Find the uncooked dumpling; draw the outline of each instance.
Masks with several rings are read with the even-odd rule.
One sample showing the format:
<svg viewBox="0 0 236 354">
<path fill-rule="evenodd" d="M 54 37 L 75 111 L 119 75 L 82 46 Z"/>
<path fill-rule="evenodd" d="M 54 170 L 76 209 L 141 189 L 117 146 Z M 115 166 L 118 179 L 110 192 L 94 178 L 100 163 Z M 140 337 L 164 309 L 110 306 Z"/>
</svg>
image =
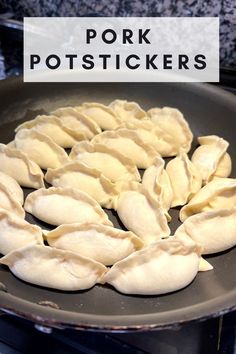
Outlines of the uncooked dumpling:
<svg viewBox="0 0 236 354">
<path fill-rule="evenodd" d="M 216 170 L 215 174 L 213 178 L 216 177 L 229 177 L 231 173 L 232 169 L 232 161 L 230 155 L 227 153 L 225 153 L 221 160 L 220 160 Z"/>
<path fill-rule="evenodd" d="M 97 201 L 101 205 L 107 208 L 112 208 L 113 199 L 117 194 L 117 192 L 114 184 L 97 170 L 93 169 L 78 161 L 74 161 L 56 169 L 48 169 L 48 170 L 45 176 L 46 181 L 56 187 L 70 187 L 84 191 Z"/>
<path fill-rule="evenodd" d="M 145 111 L 140 107 L 138 103 L 125 100 L 121 100 L 117 99 L 112 102 L 109 105 L 119 118 L 121 122 L 131 119 L 142 119 L 147 117 L 147 115 Z"/>
<path fill-rule="evenodd" d="M 103 282 L 108 283 L 115 287 L 120 292 L 127 294 L 154 295 L 164 294 L 181 289 L 188 285 L 195 277 L 198 271 L 200 257 L 200 249 L 197 245 L 189 246 L 185 245 L 179 241 L 167 239 L 158 241 L 143 249 L 132 254 L 125 259 L 118 262 L 104 275 Z"/>
<path fill-rule="evenodd" d="M 26 187 L 38 189 L 44 187 L 43 174 L 39 166 L 34 162 L 29 159 L 26 154 L 19 150 L 14 148 L 10 148 L 3 144 L 0 144 L 0 171 L 1 171 L 15 179 L 21 186 Z"/>
<path fill-rule="evenodd" d="M 183 225 L 185 224 L 181 224 L 181 226 L 177 229 L 175 234 L 173 235 L 175 236 L 171 236 L 167 239 L 172 240 L 177 240 L 181 242 L 187 246 L 188 247 L 190 247 L 199 246 L 199 250 L 200 250 L 202 254 L 202 249 L 203 249 L 200 244 L 197 243 L 187 236 L 184 230 Z M 205 259 L 201 256 L 199 262 L 199 267 L 198 271 L 201 272 L 209 271 L 213 269 L 213 266 Z"/>
<path fill-rule="evenodd" d="M 57 226 L 63 224 L 78 223 L 82 223 L 86 222 L 107 224 L 112 226 L 112 224 L 105 213 L 96 201 L 87 194 L 81 191 L 69 188 L 52 187 L 48 189 L 41 189 L 31 193 L 27 196 L 24 207 L 26 211 L 30 213 L 39 219 L 49 224 Z"/>
<path fill-rule="evenodd" d="M 93 144 L 87 141 L 78 143 L 74 146 L 69 155 L 71 159 L 80 161 L 90 167 L 95 169 L 99 171 L 113 182 L 121 180 L 133 180 L 140 181 L 141 178 L 136 166 L 131 160 L 123 155 L 117 151 L 112 149 L 105 145 L 97 144 Z"/>
<path fill-rule="evenodd" d="M 157 157 L 154 162 L 154 164 L 145 170 L 142 180 L 142 184 L 145 189 L 155 198 L 159 201 L 160 205 L 164 210 L 168 211 L 170 208 L 172 203 L 173 195 L 172 189 L 169 177 L 164 167 L 165 163 L 163 159 L 159 157 Z"/>
<path fill-rule="evenodd" d="M 165 135 L 161 133 L 160 132 L 159 128 L 157 126 L 150 118 L 140 120 L 136 119 L 131 119 L 124 122 L 117 129 L 126 128 L 135 132 L 144 143 L 147 144 L 155 149 L 156 153 L 162 155 L 166 156 L 165 153 L 163 154 L 163 150 L 165 152 L 165 146 L 166 144 L 165 139 Z"/>
<path fill-rule="evenodd" d="M 202 176 L 204 184 L 208 183 L 214 176 L 221 177 L 227 177 L 230 175 L 232 166 L 231 159 L 228 153 L 226 152 L 229 145 L 227 141 L 215 135 L 209 136 L 204 136 L 197 138 L 200 145 L 194 152 L 192 157 L 192 161 L 197 168 L 200 172 Z"/>
<path fill-rule="evenodd" d="M 103 265 L 90 259 L 71 252 L 57 249 L 41 245 L 31 245 L 16 250 L 12 252 L 0 259 L 0 263 L 8 266 L 13 274 L 17 277 L 32 284 L 60 290 L 71 291 L 88 289 L 95 285 L 105 273 L 108 269 Z"/>
<path fill-rule="evenodd" d="M 22 218 L 26 217 L 25 216 L 25 214 L 24 210 L 21 205 L 14 197 L 7 187 L 3 184 L 0 181 L 0 208 L 7 210 L 17 215 Z"/>
<path fill-rule="evenodd" d="M 126 257 L 133 252 L 142 248 L 143 246 L 143 242 L 131 232 L 118 229 L 106 225 L 98 224 L 87 223 L 83 224 L 78 224 L 62 225 L 46 234 L 46 238 L 49 245 L 61 249 L 72 251 L 95 260 L 105 265 L 112 265 L 116 262 Z"/>
<path fill-rule="evenodd" d="M 13 198 L 17 201 L 22 205 L 24 202 L 24 196 L 23 191 L 18 183 L 15 179 L 8 175 L 3 172 L 0 172 L 0 183 L 4 185 L 9 191 L 12 194 Z"/>
<path fill-rule="evenodd" d="M 101 132 L 101 130 L 97 123 L 93 120 L 81 113 L 79 110 L 74 107 L 63 107 L 56 110 L 55 111 L 51 113 L 58 117 L 66 128 L 72 129 L 77 140 L 83 140 L 87 139 L 89 140 L 93 138 L 93 136 Z"/>
<path fill-rule="evenodd" d="M 76 138 L 76 134 L 74 134 L 74 130 L 63 125 L 62 121 L 58 117 L 51 115 L 40 115 L 34 119 L 23 123 L 16 128 L 15 133 L 22 129 L 33 129 L 37 131 L 50 137 L 55 143 L 64 148 L 70 148 L 78 142 L 78 139 Z M 81 135 L 81 140 L 83 138 Z"/>
<path fill-rule="evenodd" d="M 160 144 L 159 152 L 163 157 L 174 156 L 178 154 L 181 147 L 186 153 L 190 150 L 192 141 L 193 139 L 193 135 L 186 120 L 184 118 L 181 112 L 177 109 L 168 107 L 161 108 L 154 108 L 150 109 L 147 113 L 151 120 L 155 123 L 158 135 L 162 141 L 162 145 Z"/>
<path fill-rule="evenodd" d="M 97 135 L 93 138 L 92 143 L 99 143 L 107 146 L 117 151 L 128 158 L 132 160 L 138 168 L 146 168 L 150 166 L 153 162 L 156 156 L 158 155 L 154 148 L 143 142 L 138 135 L 134 131 L 124 128 L 113 131 L 107 131 Z"/>
<path fill-rule="evenodd" d="M 95 121 L 101 129 L 105 130 L 109 130 L 114 129 L 119 125 L 121 121 L 120 119 L 114 111 L 109 107 L 99 103 L 91 102 L 87 102 L 76 108 L 80 112 L 91 119 Z"/>
<path fill-rule="evenodd" d="M 168 163 L 166 167 L 166 171 L 170 179 L 171 184 L 173 192 L 173 197 L 171 207 L 181 206 L 187 203 L 192 197 L 195 194 L 199 191 L 202 185 L 202 178 L 200 173 L 196 167 L 189 159 L 187 154 L 181 149 L 179 155 Z"/>
<path fill-rule="evenodd" d="M 168 226 L 167 221 L 165 214 L 158 201 L 154 199 L 149 194 L 145 189 L 140 188 L 140 190 L 132 190 L 121 193 L 116 203 L 115 208 L 121 221 L 128 230 L 132 231 L 143 240 L 144 244 L 146 245 L 165 237 L 170 236 L 170 230 Z"/>
<path fill-rule="evenodd" d="M 55 143 L 51 138 L 46 135 L 42 134 L 37 131 L 33 129 L 32 130 L 22 129 L 16 134 L 14 142 L 15 142 L 15 147 L 26 153 L 29 158 L 36 163 L 43 169 L 52 168 L 56 168 L 68 162 L 69 158 L 64 149 Z"/>
<path fill-rule="evenodd" d="M 180 219 L 182 222 L 192 215 L 205 211 L 215 210 L 222 209 L 230 209 L 236 206 L 236 179 L 228 178 L 215 178 L 196 193 L 189 203 L 182 208 L 180 212 Z"/>
<path fill-rule="evenodd" d="M 8 210 L 0 209 L 0 253 L 4 255 L 18 248 L 25 246 L 29 244 L 43 244 L 42 231 L 38 226 L 29 223 L 23 219 L 14 214 L 7 211 Z"/>
<path fill-rule="evenodd" d="M 199 243 L 203 248 L 203 254 L 210 254 L 223 251 L 228 249 L 236 245 L 236 208 L 232 209 L 222 209 L 210 211 L 203 212 L 189 217 L 176 231 L 175 236 L 183 240 L 187 237 L 190 237 L 193 241 Z"/>
</svg>

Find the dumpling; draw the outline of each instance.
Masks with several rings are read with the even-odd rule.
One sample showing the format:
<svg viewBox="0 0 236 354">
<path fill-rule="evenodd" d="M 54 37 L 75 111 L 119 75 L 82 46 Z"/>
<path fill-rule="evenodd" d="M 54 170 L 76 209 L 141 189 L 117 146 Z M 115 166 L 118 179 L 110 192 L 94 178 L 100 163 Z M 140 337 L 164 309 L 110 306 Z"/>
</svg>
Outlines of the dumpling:
<svg viewBox="0 0 236 354">
<path fill-rule="evenodd" d="M 14 148 L 10 148 L 3 144 L 0 144 L 0 171 L 1 171 L 15 179 L 21 186 L 26 187 L 38 189 L 44 187 L 44 183 L 43 179 L 44 175 L 39 166 L 34 162 L 29 159 L 26 154 L 19 150 Z"/>
<path fill-rule="evenodd" d="M 86 223 L 84 224 L 78 224 L 62 225 L 46 234 L 46 238 L 49 245 L 61 249 L 72 251 L 95 260 L 105 265 L 112 265 L 116 262 L 126 257 L 133 252 L 142 248 L 144 243 L 135 235 L 129 231 L 125 231 L 111 227 L 106 225 Z"/>
<path fill-rule="evenodd" d="M 4 255 L 18 248 L 20 248 L 29 244 L 43 244 L 42 230 L 37 226 L 29 223 L 23 219 L 8 211 L 0 208 L 0 253 Z"/>
<path fill-rule="evenodd" d="M 236 207 L 236 179 L 226 178 L 215 178 L 196 193 L 187 205 L 184 206 L 180 211 L 180 219 L 182 222 L 192 215 L 205 211 L 215 210 L 222 209 L 228 209 Z"/>
<path fill-rule="evenodd" d="M 25 214 L 24 210 L 21 205 L 14 197 L 7 187 L 3 184 L 0 181 L 0 208 L 7 210 L 17 215 L 22 218 L 26 217 L 25 216 Z"/>
<path fill-rule="evenodd" d="M 155 198 L 159 201 L 161 207 L 167 212 L 170 208 L 172 203 L 173 195 L 172 189 L 169 177 L 164 167 L 165 163 L 163 159 L 159 157 L 157 157 L 154 162 L 154 164 L 145 170 L 142 180 L 142 184 L 145 189 Z"/>
<path fill-rule="evenodd" d="M 221 177 L 227 177 L 230 175 L 232 167 L 231 159 L 228 153 L 226 152 L 229 145 L 227 141 L 215 135 L 209 136 L 204 136 L 197 138 L 200 145 L 194 152 L 192 158 L 192 162 L 197 168 L 200 172 L 202 176 L 204 184 L 208 183 L 214 176 Z"/>
<path fill-rule="evenodd" d="M 185 246 L 190 247 L 198 246 L 202 254 L 202 249 L 203 249 L 199 243 L 197 243 L 187 236 L 184 230 L 183 225 L 185 224 L 181 224 L 181 226 L 177 229 L 175 234 L 173 235 L 175 236 L 171 236 L 167 239 L 172 240 L 177 240 L 183 243 Z M 205 259 L 201 256 L 199 262 L 199 267 L 198 271 L 201 272 L 209 271 L 213 269 L 213 266 Z"/>
<path fill-rule="evenodd" d="M 64 148 L 70 148 L 78 142 L 75 133 L 74 135 L 74 130 L 63 125 L 62 121 L 58 117 L 51 115 L 40 115 L 34 119 L 23 123 L 16 128 L 15 133 L 23 129 L 32 129 L 36 130 L 40 133 L 44 134 L 50 137 L 55 143 Z M 83 140 L 84 136 L 82 134 L 80 140 Z"/>
<path fill-rule="evenodd" d="M 108 178 L 113 182 L 121 180 L 133 180 L 140 181 L 141 179 L 140 175 L 137 168 L 131 160 L 123 155 L 117 151 L 112 149 L 105 145 L 97 144 L 93 144 L 87 141 L 76 144 L 73 148 L 69 156 L 73 160 L 77 160 L 85 164 L 91 168 L 93 168 L 101 172 L 104 176 Z"/>
<path fill-rule="evenodd" d="M 95 135 L 101 132 L 101 130 L 97 123 L 93 120 L 83 114 L 77 109 L 74 107 L 64 107 L 56 110 L 52 112 L 52 114 L 58 117 L 66 128 L 73 130 L 74 133 L 73 133 L 77 140 L 84 140 L 88 139 L 88 140 L 92 139 Z"/>
<path fill-rule="evenodd" d="M 132 254 L 123 260 L 116 263 L 104 276 L 102 281 L 113 286 L 119 291 L 126 294 L 153 295 L 165 294 L 183 288 L 193 281 L 198 271 L 200 257 L 200 249 L 197 245 L 189 246 L 185 245 L 179 241 L 167 239 L 158 241 L 143 249 Z"/>
<path fill-rule="evenodd" d="M 125 100 L 121 100 L 117 99 L 112 102 L 109 105 L 119 118 L 121 122 L 131 119 L 135 118 L 136 119 L 142 119 L 147 117 L 147 115 L 145 111 L 140 107 L 138 103 Z"/>
<path fill-rule="evenodd" d="M 69 158 L 64 149 L 59 146 L 49 137 L 45 135 L 40 133 L 33 129 L 32 130 L 22 129 L 16 134 L 14 142 L 15 142 L 15 147 L 20 150 L 26 153 L 29 158 L 36 163 L 43 169 L 52 168 L 56 168 L 68 162 L 69 162 Z"/>
<path fill-rule="evenodd" d="M 94 223 L 100 223 L 113 226 L 112 222 L 108 219 L 107 215 L 95 200 L 93 199 L 87 194 L 81 191 L 69 188 L 52 187 L 48 189 L 40 189 L 29 194 L 26 199 L 24 207 L 26 211 L 30 213 L 39 219 L 49 224 L 58 226 L 62 224 L 79 223 L 83 223 L 87 222 Z"/>
<path fill-rule="evenodd" d="M 229 177 L 231 173 L 232 169 L 232 161 L 230 155 L 227 153 L 225 153 L 221 160 L 220 160 L 216 170 L 215 175 L 211 178 L 218 177 Z"/>
<path fill-rule="evenodd" d="M 122 123 L 118 128 L 118 129 L 125 128 L 134 131 L 144 143 L 149 145 L 153 147 L 158 154 L 160 153 L 161 154 L 163 150 L 163 138 L 159 133 L 159 131 L 154 123 L 148 118 L 140 120 L 136 119 L 131 119 L 127 121 Z"/>
<path fill-rule="evenodd" d="M 181 206 L 187 203 L 192 197 L 195 194 L 201 189 L 202 183 L 202 178 L 200 173 L 193 163 L 189 159 L 187 154 L 181 149 L 179 155 L 168 163 L 166 167 L 166 171 L 170 179 L 171 184 L 173 192 L 173 197 L 171 207 Z"/>
<path fill-rule="evenodd" d="M 99 103 L 87 102 L 89 103 L 84 103 L 80 106 L 75 108 L 80 112 L 91 119 L 95 121 L 101 129 L 106 130 L 111 130 L 117 128 L 121 121 L 115 112 L 109 107 Z"/>
<path fill-rule="evenodd" d="M 193 139 L 193 135 L 186 120 L 184 118 L 181 112 L 177 109 L 168 107 L 163 108 L 154 108 L 150 109 L 147 113 L 151 120 L 155 123 L 157 131 L 157 135 L 159 136 L 163 143 L 159 148 L 159 152 L 163 157 L 174 156 L 178 154 L 181 147 L 186 153 L 190 150 L 192 141 Z"/>
<path fill-rule="evenodd" d="M 203 254 L 210 254 L 223 251 L 228 249 L 236 245 L 236 208 L 232 209 L 221 209 L 210 211 L 203 212 L 189 217 L 176 231 L 175 236 L 183 240 L 189 237 L 195 242 L 199 243 L 203 248 Z"/>
<path fill-rule="evenodd" d="M 179 152 L 179 147 L 174 149 L 173 146 L 174 142 L 173 137 L 169 135 L 169 133 L 163 131 L 149 118 L 147 119 L 138 120 L 136 119 L 130 120 L 122 124 L 120 127 L 125 127 L 136 132 L 139 137 L 147 144 L 151 145 L 155 150 L 159 154 L 164 157 L 172 156 L 177 154 L 177 149 Z"/>
<path fill-rule="evenodd" d="M 131 119 L 121 124 L 117 129 L 126 128 L 135 132 L 144 143 L 154 148 L 156 152 L 162 156 L 166 157 L 167 156 L 172 156 L 172 155 L 165 152 L 169 149 L 168 147 L 170 143 L 172 144 L 173 142 L 172 137 L 166 135 L 166 133 L 160 132 L 160 130 L 158 126 L 149 118 L 140 120 L 136 119 Z"/>
<path fill-rule="evenodd" d="M 153 162 L 156 156 L 158 155 L 154 148 L 143 142 L 138 135 L 134 131 L 124 128 L 118 130 L 112 131 L 107 131 L 97 135 L 93 138 L 92 143 L 95 144 L 97 143 L 105 145 L 112 149 L 117 151 L 126 157 L 131 159 L 138 168 L 146 168 L 150 166 Z"/>
<path fill-rule="evenodd" d="M 23 205 L 24 201 L 24 196 L 23 191 L 18 183 L 15 179 L 8 175 L 2 172 L 0 172 L 0 183 L 4 185 L 9 191 L 12 195 L 12 197 L 22 205 Z"/>
<path fill-rule="evenodd" d="M 100 281 L 101 278 L 107 270 L 105 266 L 97 262 L 90 259 L 71 252 L 57 249 L 42 245 L 31 245 L 16 250 L 12 252 L 0 259 L 0 264 L 7 265 L 15 276 L 29 283 L 45 287 L 68 291 L 82 290 L 90 288 Z"/>
<path fill-rule="evenodd" d="M 149 244 L 162 238 L 166 237 L 170 235 L 170 230 L 168 226 L 166 217 L 163 210 L 158 202 L 154 199 L 149 194 L 146 190 L 140 188 L 140 190 L 133 190 L 122 192 L 118 198 L 117 197 L 115 208 L 121 221 L 127 229 L 133 232 L 142 239 L 145 245 Z"/>
<path fill-rule="evenodd" d="M 107 208 L 111 208 L 113 203 L 113 198 L 117 195 L 117 191 L 114 184 L 97 170 L 93 169 L 78 161 L 74 161 L 56 169 L 48 169 L 45 178 L 47 182 L 56 187 L 70 187 L 81 190 L 87 193 L 101 205 Z"/>
</svg>

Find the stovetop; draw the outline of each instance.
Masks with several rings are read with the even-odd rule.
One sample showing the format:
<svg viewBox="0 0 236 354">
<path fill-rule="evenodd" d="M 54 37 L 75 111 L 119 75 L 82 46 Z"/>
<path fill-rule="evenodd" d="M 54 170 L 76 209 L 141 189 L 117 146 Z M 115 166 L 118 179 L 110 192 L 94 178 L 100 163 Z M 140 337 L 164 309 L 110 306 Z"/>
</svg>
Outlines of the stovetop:
<svg viewBox="0 0 236 354">
<path fill-rule="evenodd" d="M 0 316 L 0 354 L 16 354 L 20 353 L 31 354 L 46 353 L 53 354 L 73 354 L 77 353 L 94 354 L 162 354 L 213 354 L 217 353 L 222 354 L 232 354 L 236 353 L 235 337 L 236 332 L 235 319 L 236 312 L 226 315 L 222 317 L 201 322 L 196 322 L 184 325 L 183 327 L 160 331 L 124 333 L 99 333 L 69 330 L 61 330 L 53 329 L 51 333 L 44 333 L 40 327 L 36 329 L 33 323 L 8 315 L 4 314 Z"/>
<path fill-rule="evenodd" d="M 30 322 L 5 314 L 0 313 L 0 354 L 13 354 L 24 353 L 35 354 L 39 353 L 50 354 L 71 354 L 75 353 L 98 354 L 142 354 L 147 353 L 154 354 L 210 354 L 214 353 L 227 354 L 236 354 L 236 311 L 218 318 L 214 318 L 203 322 L 197 322 L 186 324 L 182 327 L 167 330 L 135 333 L 102 333 L 68 330 L 60 330 L 54 329 L 49 333 L 44 333 L 45 329 Z M 6 40 L 6 36 L 1 36 L 0 30 L 0 80 L 13 75 L 22 75 L 22 46 L 18 40 Z M 224 68 L 221 72 L 221 79 L 220 86 L 236 94 L 236 71 L 230 70 Z"/>
<path fill-rule="evenodd" d="M 234 339 L 236 330 L 235 321 L 235 313 L 231 313 L 219 318 L 206 321 L 193 323 L 184 325 L 183 327 L 160 331 L 124 333 L 100 333 L 70 330 L 61 330 L 53 329 L 51 333 L 44 333 L 36 329 L 33 323 L 7 315 L 0 316 L 0 354 L 17 354 L 21 353 L 30 354 L 36 354 L 40 353 L 49 354 L 73 354 L 77 353 L 94 354 L 175 354 L 213 354 L 217 353 L 222 354 L 234 354 L 236 350 Z"/>
</svg>

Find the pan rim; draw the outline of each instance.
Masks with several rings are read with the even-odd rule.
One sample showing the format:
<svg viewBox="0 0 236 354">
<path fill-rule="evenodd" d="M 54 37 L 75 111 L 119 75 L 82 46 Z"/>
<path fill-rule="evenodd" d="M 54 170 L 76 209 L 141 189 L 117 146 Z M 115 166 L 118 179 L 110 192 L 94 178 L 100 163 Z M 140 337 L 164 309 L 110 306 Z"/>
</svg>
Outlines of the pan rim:
<svg viewBox="0 0 236 354">
<path fill-rule="evenodd" d="M 109 332 L 145 331 L 148 330 L 160 330 L 169 328 L 178 327 L 190 322 L 201 321 L 220 316 L 236 309 L 236 289 L 214 299 L 214 303 L 212 305 L 212 299 L 190 306 L 184 308 L 184 317 L 183 314 L 183 309 L 173 310 L 157 313 L 131 315 L 105 315 L 87 314 L 58 309 L 47 307 L 21 299 L 9 293 L 4 292 L 0 293 L 0 310 L 7 314 L 9 314 L 29 320 L 46 327 L 62 329 L 71 328 L 69 329 Z M 110 320 L 113 323 L 109 324 Z"/>
<path fill-rule="evenodd" d="M 201 82 L 163 82 L 164 85 L 169 86 L 187 86 L 194 89 L 197 87 L 199 89 L 204 89 L 204 91 L 210 92 L 215 94 L 218 96 L 222 97 L 232 104 L 232 108 L 236 109 L 236 99 L 235 94 L 224 89 L 216 84 L 205 83 Z M 53 85 L 62 83 L 64 85 L 72 85 L 76 86 L 78 84 L 91 85 L 91 84 L 99 86 L 100 85 L 109 85 L 114 83 L 112 82 L 67 82 L 23 82 L 23 74 L 18 76 L 14 76 L 6 78 L 0 81 L 0 89 L 5 89 L 5 83 L 14 85 L 15 84 L 34 85 L 36 84 L 40 86 L 47 85 Z M 160 84 L 160 82 L 117 82 L 114 84 L 125 84 L 127 85 L 132 84 L 139 85 L 137 84 L 147 85 L 151 85 L 155 86 L 155 84 Z"/>
</svg>

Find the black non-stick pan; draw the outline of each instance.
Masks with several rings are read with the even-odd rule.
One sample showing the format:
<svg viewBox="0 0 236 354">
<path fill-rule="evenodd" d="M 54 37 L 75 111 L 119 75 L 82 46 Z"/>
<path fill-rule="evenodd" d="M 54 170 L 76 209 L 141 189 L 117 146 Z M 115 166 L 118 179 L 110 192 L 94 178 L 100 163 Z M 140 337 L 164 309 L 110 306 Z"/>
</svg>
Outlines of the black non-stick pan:
<svg viewBox="0 0 236 354">
<path fill-rule="evenodd" d="M 213 271 L 198 274 L 195 280 L 183 290 L 160 296 L 135 296 L 123 295 L 110 287 L 97 285 L 90 290 L 79 292 L 65 292 L 52 290 L 28 284 L 14 277 L 6 267 L 0 266 L 0 309 L 30 319 L 38 323 L 52 327 L 103 330 L 140 330 L 167 327 L 193 320 L 206 318 L 219 315 L 236 308 L 236 247 L 226 252 L 207 258 L 214 267 Z M 14 138 L 13 129 L 22 121 L 34 118 L 38 114 L 51 111 L 58 107 L 68 105 L 77 105 L 84 101 L 95 101 L 107 103 L 116 98 L 138 101 L 144 109 L 156 106 L 170 106 L 177 107 L 182 111 L 189 122 L 195 136 L 211 134 L 216 134 L 225 138 L 230 142 L 229 152 L 233 161 L 233 167 L 232 176 L 236 177 L 236 100 L 235 96 L 210 85 L 202 84 L 179 84 L 95 83 L 80 83 L 72 84 L 62 83 L 52 84 L 22 83 L 21 77 L 0 82 L 0 142 L 6 143 Z M 173 219 L 171 226 L 173 232 L 178 224 L 178 209 L 171 212 Z M 118 228 L 120 227 L 115 214 L 109 212 L 109 216 Z M 27 219 L 35 224 L 36 220 L 28 215 Z"/>
</svg>

